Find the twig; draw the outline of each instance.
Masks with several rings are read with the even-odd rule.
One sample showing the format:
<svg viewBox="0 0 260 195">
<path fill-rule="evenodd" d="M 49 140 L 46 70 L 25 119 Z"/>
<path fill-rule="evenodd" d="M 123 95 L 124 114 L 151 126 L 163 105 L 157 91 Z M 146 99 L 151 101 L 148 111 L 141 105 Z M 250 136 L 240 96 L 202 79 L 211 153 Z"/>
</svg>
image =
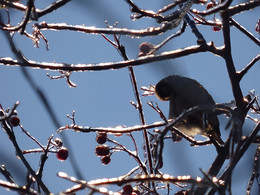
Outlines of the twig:
<svg viewBox="0 0 260 195">
<path fill-rule="evenodd" d="M 175 33 L 171 35 L 165 39 L 159 44 L 155 46 L 154 47 L 154 48 L 150 54 L 149 52 L 149 56 L 151 54 L 157 53 L 156 52 L 168 42 L 172 39 L 179 36 L 184 33 L 186 28 L 187 24 L 188 23 L 184 22 L 181 28 Z"/>
<path fill-rule="evenodd" d="M 232 18 L 230 18 L 231 25 L 233 25 L 243 33 L 251 40 L 257 44 L 259 46 L 260 46 L 260 42 L 257 38 L 256 39 L 252 33 L 251 33 L 246 29 L 242 26 L 236 21 Z"/>
<path fill-rule="evenodd" d="M 31 135 L 30 134 L 29 132 L 25 130 L 21 124 L 19 124 L 20 128 L 21 128 L 23 133 L 24 133 L 31 139 L 39 146 L 40 146 L 43 151 L 45 151 L 45 148 L 41 145 L 43 144 L 40 144 L 38 140 Z"/>
<path fill-rule="evenodd" d="M 244 76 L 247 72 L 248 72 L 250 68 L 252 68 L 254 64 L 260 60 L 260 54 L 257 55 L 257 56 L 252 59 L 249 63 L 250 64 L 248 64 L 243 68 L 245 69 L 241 69 L 243 70 L 237 72 L 238 78 L 240 81 Z"/>
<path fill-rule="evenodd" d="M 171 3 L 166 6 L 165 5 L 162 9 L 158 10 L 157 14 L 158 13 L 159 14 L 170 10 L 171 9 L 172 9 L 178 5 L 179 5 L 187 1 L 185 0 L 177 0 Z"/>
<path fill-rule="evenodd" d="M 63 194 L 71 194 L 76 192 L 82 189 L 88 188 L 92 190 L 92 192 L 98 192 L 102 194 L 112 195 L 111 194 L 108 190 L 104 188 L 100 189 L 91 184 L 89 184 L 85 181 L 84 180 L 80 180 L 74 177 L 68 176 L 69 175 L 63 172 L 59 172 L 58 175 L 60 177 L 70 181 L 79 184 L 75 186 L 72 186 L 74 187 L 68 189 L 63 192 Z"/>
<path fill-rule="evenodd" d="M 71 1 L 72 0 L 56 0 L 58 1 L 54 2 L 50 5 L 43 9 L 36 9 L 34 10 L 38 17 L 39 18 L 54 11 L 59 8 L 63 6 L 67 3 Z M 0 0 L 2 4 L 2 1 L 3 1 L 4 5 L 5 5 L 11 8 L 22 11 L 26 11 L 27 10 L 27 6 L 23 5 L 24 4 L 9 1 L 2 0 Z"/>
<path fill-rule="evenodd" d="M 136 98 L 137 102 L 137 108 L 139 112 L 139 115 L 142 126 L 146 124 L 143 111 L 142 104 L 140 96 L 138 89 L 136 80 L 133 68 L 134 67 L 130 66 L 128 68 L 132 85 L 134 90 L 134 94 Z M 143 135 L 146 148 L 146 151 L 148 160 L 149 170 L 151 174 L 153 173 L 152 164 L 152 162 L 149 138 L 148 137 L 148 133 L 146 129 L 143 129 Z M 128 60 L 128 56 L 127 58 L 125 47 L 120 43 L 119 38 L 115 35 L 114 34 L 115 44 L 112 45 L 118 50 L 118 51 L 123 58 L 124 60 Z M 148 172 L 145 173 L 148 174 Z"/>
<path fill-rule="evenodd" d="M 229 9 L 229 15 L 232 16 L 237 15 L 235 14 L 240 14 L 241 12 L 248 11 L 257 7 L 260 6 L 260 0 L 250 0 L 250 1 L 243 3 L 239 4 L 229 8 L 228 11 Z"/>
<path fill-rule="evenodd" d="M 138 151 L 133 152 L 129 150 L 123 145 L 119 143 L 114 140 L 107 138 L 108 140 L 109 141 L 114 144 L 120 147 L 120 150 L 127 152 L 126 153 L 134 158 L 142 169 L 145 174 L 148 175 L 149 173 L 148 174 L 147 169 L 145 165 L 141 160 L 137 152 Z"/>
<path fill-rule="evenodd" d="M 0 165 L 0 170 L 1 174 L 3 174 L 6 179 L 11 183 L 15 183 L 15 182 L 12 176 L 8 170 L 6 169 L 5 165 Z"/>
<path fill-rule="evenodd" d="M 125 0 L 129 5 L 131 7 L 131 11 L 135 13 L 137 13 L 140 15 L 135 15 L 133 19 L 139 19 L 143 17 L 148 17 L 160 20 L 164 19 L 163 18 L 163 16 L 159 14 L 149 10 L 140 9 L 139 7 L 134 4 L 132 0 Z"/>
<path fill-rule="evenodd" d="M 226 10 L 229 7 L 233 0 L 228 0 L 224 1 L 221 2 L 224 2 L 212 8 L 201 12 L 202 11 L 192 10 L 192 12 L 199 15 L 204 16 L 210 15 L 218 12 L 222 10 Z"/>
<path fill-rule="evenodd" d="M 142 131 L 145 129 L 149 129 L 161 127 L 166 125 L 166 123 L 162 121 L 161 122 L 157 122 L 153 124 L 147 125 L 138 125 L 131 127 L 126 127 L 118 126 L 114 128 L 104 127 L 97 127 L 81 126 L 73 124 L 64 126 L 59 128 L 57 131 L 57 133 L 59 133 L 65 130 L 67 130 L 71 129 L 75 131 L 76 132 L 88 133 L 91 132 L 98 132 L 115 133 L 113 134 L 120 133 L 128 133 Z"/>
<path fill-rule="evenodd" d="M 41 194 L 37 193 L 38 192 L 34 190 L 30 188 L 31 189 L 25 189 L 24 186 L 19 186 L 16 184 L 8 182 L 1 180 L 0 181 L 0 186 L 4 188 L 6 188 L 10 190 L 18 192 L 22 194 L 35 195 L 39 195 Z"/>
<path fill-rule="evenodd" d="M 99 186 L 101 185 L 116 184 L 121 186 L 122 185 L 127 183 L 138 182 L 156 181 L 172 183 L 174 184 L 183 183 L 188 184 L 186 183 L 192 184 L 196 184 L 209 186 L 213 187 L 211 182 L 203 181 L 200 180 L 202 179 L 198 177 L 195 179 L 188 175 L 186 176 L 179 176 L 177 177 L 171 176 L 167 174 L 156 174 L 152 175 L 144 175 L 138 176 L 131 178 L 124 178 L 124 176 L 118 177 L 119 178 L 102 179 L 94 180 L 87 182 L 88 184 L 93 185 Z M 222 186 L 223 185 L 222 183 L 223 181 L 215 179 L 215 180 L 214 184 Z"/>
<path fill-rule="evenodd" d="M 250 195 L 251 191 L 254 181 L 255 179 L 256 181 L 258 177 L 259 179 L 260 173 L 259 163 L 260 153 L 260 143 L 259 141 L 258 148 L 257 146 L 256 151 L 254 157 L 253 166 L 252 173 L 250 179 L 248 183 L 247 190 L 247 195 Z M 258 184 L 259 186 L 259 182 L 258 180 Z"/>
<path fill-rule="evenodd" d="M 141 30 L 137 30 L 122 28 L 104 28 L 88 27 L 81 25 L 69 25 L 62 23 L 56 23 L 50 24 L 52 23 L 41 22 L 43 23 L 34 24 L 35 27 L 40 29 L 41 30 L 55 30 L 59 31 L 64 30 L 74 31 L 91 34 L 105 34 L 120 35 L 139 36 L 137 37 L 152 36 L 157 35 L 165 32 L 169 30 L 169 26 L 165 25 L 164 25 L 157 27 L 150 27 L 146 29 Z"/>
<path fill-rule="evenodd" d="M 39 168 L 37 172 L 37 174 L 41 179 L 42 177 L 43 170 L 46 160 L 48 159 L 48 155 L 51 142 L 51 141 L 53 137 L 53 135 L 51 135 L 48 140 L 48 142 L 46 148 L 45 147 L 44 152 L 41 156 L 40 164 Z"/>
<path fill-rule="evenodd" d="M 54 11 L 59 8 L 63 7 L 66 4 L 72 0 L 57 0 L 57 1 L 52 3 L 52 4 L 41 10 L 36 10 L 36 12 L 39 18 L 40 17 L 41 17 Z"/>
</svg>

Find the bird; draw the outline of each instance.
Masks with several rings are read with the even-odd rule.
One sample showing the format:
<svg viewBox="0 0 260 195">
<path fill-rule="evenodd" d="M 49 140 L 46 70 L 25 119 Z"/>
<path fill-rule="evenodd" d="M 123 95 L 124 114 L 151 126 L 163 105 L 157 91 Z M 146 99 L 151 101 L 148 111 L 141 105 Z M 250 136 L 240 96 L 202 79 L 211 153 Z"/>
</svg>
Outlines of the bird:
<svg viewBox="0 0 260 195">
<path fill-rule="evenodd" d="M 175 119 L 186 110 L 196 106 L 212 105 L 216 105 L 216 104 L 212 97 L 204 87 L 196 80 L 178 75 L 171 75 L 161 80 L 156 84 L 155 89 L 155 93 L 158 99 L 162 101 L 169 101 L 169 119 Z M 185 117 L 179 122 L 174 126 L 187 136 L 194 137 L 197 135 L 201 135 L 217 142 L 218 145 L 223 145 L 224 143 L 220 136 L 219 121 L 216 115 L 213 110 L 198 110 Z"/>
</svg>

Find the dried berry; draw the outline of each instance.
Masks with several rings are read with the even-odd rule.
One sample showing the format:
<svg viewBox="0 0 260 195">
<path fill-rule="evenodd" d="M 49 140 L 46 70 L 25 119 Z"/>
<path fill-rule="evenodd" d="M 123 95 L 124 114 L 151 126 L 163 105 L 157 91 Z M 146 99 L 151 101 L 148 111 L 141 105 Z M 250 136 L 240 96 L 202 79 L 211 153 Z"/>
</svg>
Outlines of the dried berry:
<svg viewBox="0 0 260 195">
<path fill-rule="evenodd" d="M 138 55 L 139 57 L 144 56 L 145 56 L 154 49 L 154 45 L 151 45 L 153 44 L 146 42 L 145 42 L 141 43 L 141 45 L 139 46 L 139 50 L 140 50 Z"/>
<path fill-rule="evenodd" d="M 58 150 L 57 154 L 57 158 L 61 161 L 63 161 L 67 159 L 69 155 L 69 152 L 67 148 L 63 147 L 62 148 Z"/>
<path fill-rule="evenodd" d="M 106 142 L 107 138 L 107 133 L 98 133 L 96 137 L 96 142 L 100 144 L 104 144 Z"/>
<path fill-rule="evenodd" d="M 102 164 L 106 165 L 110 163 L 111 159 L 110 156 L 103 156 L 101 159 Z"/>
<path fill-rule="evenodd" d="M 63 145 L 63 141 L 59 138 L 55 138 L 54 142 L 55 142 L 57 147 L 62 147 Z"/>
<path fill-rule="evenodd" d="M 210 2 L 206 5 L 206 9 L 210 9 L 214 7 L 214 4 L 211 2 Z"/>
<path fill-rule="evenodd" d="M 15 116 L 11 117 L 9 121 L 11 125 L 15 127 L 19 125 L 20 124 L 20 120 L 19 117 Z"/>
<path fill-rule="evenodd" d="M 222 23 L 219 19 L 214 17 L 213 19 L 216 24 L 217 25 L 212 27 L 212 28 L 214 32 L 216 32 L 220 31 L 222 27 L 221 28 Z"/>
<path fill-rule="evenodd" d="M 213 26 L 212 29 L 214 32 L 217 32 L 221 30 L 221 27 L 217 26 Z"/>
<path fill-rule="evenodd" d="M 133 191 L 133 189 L 131 185 L 129 184 L 128 184 L 124 186 L 123 189 L 122 195 L 131 195 Z"/>
<path fill-rule="evenodd" d="M 172 132 L 172 141 L 175 142 L 180 142 L 182 139 L 182 137 L 174 132 Z"/>
<path fill-rule="evenodd" d="M 141 44 L 139 48 L 140 50 L 140 52 L 142 52 L 146 54 L 150 52 L 151 48 L 151 44 L 146 42 L 145 42 Z"/>
<path fill-rule="evenodd" d="M 100 146 L 96 146 L 95 151 L 96 155 L 101 156 L 105 156 L 109 154 L 109 147 L 105 145 L 98 145 Z"/>
</svg>

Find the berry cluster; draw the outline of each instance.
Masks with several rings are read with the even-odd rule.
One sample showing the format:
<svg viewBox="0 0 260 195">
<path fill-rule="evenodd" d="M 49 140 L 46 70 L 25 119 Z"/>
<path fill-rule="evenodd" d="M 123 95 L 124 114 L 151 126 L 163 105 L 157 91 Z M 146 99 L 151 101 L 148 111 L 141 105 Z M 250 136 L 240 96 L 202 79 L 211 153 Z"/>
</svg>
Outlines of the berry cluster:
<svg viewBox="0 0 260 195">
<path fill-rule="evenodd" d="M 212 30 L 215 32 L 217 32 L 221 30 L 222 29 L 221 22 L 218 18 L 215 17 L 215 14 L 213 17 L 213 20 L 216 25 L 212 27 Z M 217 6 L 217 3 L 213 0 L 212 1 L 206 4 L 206 9 L 211 9 Z"/>
<path fill-rule="evenodd" d="M 54 143 L 54 145 L 57 149 L 56 157 L 61 161 L 65 161 L 68 157 L 69 155 L 69 151 L 65 146 L 64 148 L 63 143 L 61 139 L 57 138 L 54 141 L 53 145 Z"/>
</svg>

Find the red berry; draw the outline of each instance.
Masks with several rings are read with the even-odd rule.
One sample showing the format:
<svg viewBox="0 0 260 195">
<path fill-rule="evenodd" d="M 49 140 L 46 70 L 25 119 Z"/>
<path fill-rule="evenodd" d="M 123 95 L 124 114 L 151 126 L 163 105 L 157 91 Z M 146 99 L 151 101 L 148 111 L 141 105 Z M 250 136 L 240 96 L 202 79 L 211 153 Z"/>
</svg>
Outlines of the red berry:
<svg viewBox="0 0 260 195">
<path fill-rule="evenodd" d="M 67 148 L 63 147 L 62 148 L 58 150 L 57 154 L 57 158 L 61 161 L 63 161 L 67 159 L 69 155 L 69 152 Z"/>
<path fill-rule="evenodd" d="M 214 32 L 217 32 L 221 30 L 221 27 L 217 26 L 213 26 L 212 29 Z"/>
<path fill-rule="evenodd" d="M 11 125 L 15 127 L 19 125 L 20 124 L 20 120 L 19 117 L 15 116 L 13 117 L 11 117 L 9 121 Z"/>
<path fill-rule="evenodd" d="M 96 142 L 100 144 L 104 144 L 106 141 L 107 137 L 107 133 L 98 133 L 96 137 Z"/>
<path fill-rule="evenodd" d="M 96 155 L 101 156 L 105 156 L 109 154 L 109 147 L 105 145 L 98 145 L 100 146 L 96 146 L 95 151 Z"/>
<path fill-rule="evenodd" d="M 214 4 L 211 2 L 210 2 L 206 5 L 206 9 L 210 9 L 214 7 Z"/>
<path fill-rule="evenodd" d="M 150 44 L 152 43 L 145 42 L 141 44 L 139 48 L 139 50 L 140 50 L 138 55 L 139 57 L 144 56 L 145 56 L 150 52 L 151 52 L 152 49 L 154 49 L 154 45 Z"/>
<path fill-rule="evenodd" d="M 57 147 L 62 147 L 63 145 L 63 143 L 61 139 L 59 138 L 55 138 L 54 142 L 57 144 Z"/>
<path fill-rule="evenodd" d="M 110 163 L 111 159 L 110 156 L 103 156 L 101 159 L 102 164 L 106 165 Z"/>
<path fill-rule="evenodd" d="M 123 189 L 122 195 L 131 195 L 133 191 L 133 189 L 131 185 L 129 184 L 128 184 L 124 186 Z"/>
<path fill-rule="evenodd" d="M 139 51 L 145 54 L 149 53 L 151 49 L 151 44 L 146 42 L 145 42 L 141 44 L 139 48 L 141 50 Z"/>
<path fill-rule="evenodd" d="M 174 132 L 172 132 L 172 141 L 175 142 L 180 142 L 182 139 L 182 137 Z"/>
</svg>

